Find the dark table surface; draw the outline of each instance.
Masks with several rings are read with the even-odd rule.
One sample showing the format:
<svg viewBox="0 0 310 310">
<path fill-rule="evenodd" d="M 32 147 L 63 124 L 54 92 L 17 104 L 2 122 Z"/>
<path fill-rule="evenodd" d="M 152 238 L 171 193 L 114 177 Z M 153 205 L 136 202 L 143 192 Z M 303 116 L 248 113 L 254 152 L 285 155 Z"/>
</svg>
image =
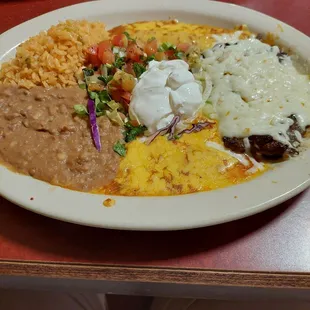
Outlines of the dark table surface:
<svg viewBox="0 0 310 310">
<path fill-rule="evenodd" d="M 0 199 L 0 273 L 9 273 L 15 268 L 11 261 L 50 263 L 84 263 L 90 265 L 96 264 L 114 266 L 124 265 L 129 266 L 168 268 L 204 270 L 248 271 L 259 272 L 299 272 L 305 275 L 310 272 L 310 190 L 307 191 L 281 205 L 260 214 L 244 219 L 216 226 L 188 231 L 170 232 L 129 232 L 90 228 L 66 223 L 43 217 L 17 207 L 4 199 Z M 310 0 L 236 0 L 231 2 L 249 7 L 273 16 L 310 35 Z M 28 0 L 24 1 L 0 1 L 0 33 L 20 23 L 43 13 L 68 5 L 84 1 L 68 0 Z M 17 274 L 32 275 L 31 268 L 24 272 L 22 267 Z M 305 286 L 310 287 L 310 282 Z"/>
</svg>

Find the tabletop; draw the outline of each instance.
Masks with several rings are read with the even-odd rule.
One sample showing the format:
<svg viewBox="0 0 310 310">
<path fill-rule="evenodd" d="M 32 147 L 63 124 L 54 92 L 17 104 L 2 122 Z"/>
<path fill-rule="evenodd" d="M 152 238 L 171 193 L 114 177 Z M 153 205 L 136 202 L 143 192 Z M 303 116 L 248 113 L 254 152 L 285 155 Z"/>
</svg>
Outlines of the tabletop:
<svg viewBox="0 0 310 310">
<path fill-rule="evenodd" d="M 268 287 L 291 287 L 310 288 L 310 189 L 296 197 L 272 209 L 248 218 L 216 226 L 186 231 L 168 232 L 130 232 L 99 229 L 70 224 L 47 218 L 30 212 L 16 206 L 0 197 L 0 275 L 72 278 L 105 279 L 111 280 L 191 283 L 240 285 L 244 286 L 253 285 Z M 231 2 L 249 7 L 273 16 L 291 25 L 309 35 L 310 5 L 309 0 L 232 0 Z M 71 0 L 8 0 L 0 2 L 0 33 L 26 20 L 55 9 L 83 1 Z"/>
</svg>

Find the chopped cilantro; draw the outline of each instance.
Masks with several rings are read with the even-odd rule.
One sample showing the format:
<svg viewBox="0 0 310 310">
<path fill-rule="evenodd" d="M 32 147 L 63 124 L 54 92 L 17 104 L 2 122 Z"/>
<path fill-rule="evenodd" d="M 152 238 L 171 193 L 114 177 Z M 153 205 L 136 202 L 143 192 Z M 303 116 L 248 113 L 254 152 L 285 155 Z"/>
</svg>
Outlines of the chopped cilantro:
<svg viewBox="0 0 310 310">
<path fill-rule="evenodd" d="M 176 51 L 175 54 L 176 58 L 180 59 L 184 57 L 184 53 L 180 51 Z"/>
<path fill-rule="evenodd" d="M 99 76 L 98 79 L 104 82 L 105 86 L 106 85 L 113 79 L 113 75 L 108 75 L 107 77 L 103 76 Z"/>
<path fill-rule="evenodd" d="M 172 44 L 167 42 L 164 42 L 158 49 L 159 52 L 162 52 L 170 50 L 175 50 L 176 48 L 177 47 Z"/>
<path fill-rule="evenodd" d="M 96 114 L 97 116 L 101 116 L 105 114 L 105 111 L 107 107 L 107 103 L 112 100 L 111 99 L 111 98 L 106 90 L 104 90 L 99 92 L 89 91 L 88 93 L 90 98 L 95 101 L 96 110 Z M 81 116 L 81 113 L 77 113 L 80 114 Z"/>
<path fill-rule="evenodd" d="M 146 70 L 146 68 L 142 65 L 138 63 L 134 63 L 133 66 L 134 71 L 137 78 L 139 78 Z"/>
<path fill-rule="evenodd" d="M 155 55 L 150 55 L 152 56 L 148 56 L 146 59 L 146 62 L 151 62 L 149 61 L 155 60 Z"/>
<path fill-rule="evenodd" d="M 89 91 L 89 95 L 90 99 L 95 100 L 96 100 L 97 97 L 98 99 L 98 93 L 93 91 Z"/>
<path fill-rule="evenodd" d="M 102 90 L 104 91 L 100 91 L 98 94 L 98 96 L 101 102 L 106 102 L 104 103 L 111 101 L 111 97 L 110 96 L 106 90 Z"/>
<path fill-rule="evenodd" d="M 135 126 L 134 126 L 127 122 L 126 124 L 125 122 L 125 129 L 126 129 L 124 133 L 124 138 L 127 143 L 130 142 L 134 140 L 146 130 L 146 127 L 141 125 Z"/>
<path fill-rule="evenodd" d="M 77 104 L 79 105 L 74 105 L 74 109 L 76 114 L 81 115 L 88 115 L 88 112 L 86 106 L 85 106 L 81 104 Z"/>
<path fill-rule="evenodd" d="M 106 111 L 104 110 L 100 111 L 96 111 L 96 117 L 100 117 L 101 116 L 106 115 Z"/>
<path fill-rule="evenodd" d="M 125 66 L 125 57 L 120 57 L 116 58 L 116 59 L 114 63 L 114 67 L 120 69 L 121 69 L 124 64 Z"/>
<path fill-rule="evenodd" d="M 97 117 L 100 116 L 104 115 L 105 113 L 105 109 L 107 106 L 108 105 L 104 102 L 100 101 L 96 104 L 96 113 Z"/>
<path fill-rule="evenodd" d="M 94 75 L 94 70 L 90 68 L 84 68 L 83 71 L 85 78 L 86 76 L 90 76 Z"/>
<path fill-rule="evenodd" d="M 152 37 L 148 39 L 148 42 L 150 42 L 154 40 L 156 40 L 156 38 L 154 37 Z"/>
<path fill-rule="evenodd" d="M 136 41 L 136 40 L 132 38 L 128 32 L 126 32 L 122 33 L 126 36 L 129 41 L 137 42 Z"/>
<path fill-rule="evenodd" d="M 126 155 L 126 149 L 125 144 L 121 143 L 121 141 L 119 141 L 115 143 L 113 147 L 113 150 L 118 154 L 123 157 Z"/>
</svg>

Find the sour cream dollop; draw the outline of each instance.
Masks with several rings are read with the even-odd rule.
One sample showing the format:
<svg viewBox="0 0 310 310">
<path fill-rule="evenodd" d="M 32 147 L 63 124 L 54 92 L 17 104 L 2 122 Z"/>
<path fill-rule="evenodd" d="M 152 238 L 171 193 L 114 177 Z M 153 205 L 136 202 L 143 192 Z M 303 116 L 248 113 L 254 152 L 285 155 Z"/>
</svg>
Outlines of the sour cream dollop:
<svg viewBox="0 0 310 310">
<path fill-rule="evenodd" d="M 194 117 L 203 104 L 202 87 L 195 79 L 193 75 L 189 70 L 188 64 L 182 60 L 171 60 L 169 61 L 150 61 L 148 70 L 142 74 L 139 81 L 133 91 L 129 113 L 138 119 L 141 123 L 147 127 L 150 133 L 152 133 L 168 125 L 172 120 L 174 116 L 179 115 L 183 121 Z"/>
</svg>

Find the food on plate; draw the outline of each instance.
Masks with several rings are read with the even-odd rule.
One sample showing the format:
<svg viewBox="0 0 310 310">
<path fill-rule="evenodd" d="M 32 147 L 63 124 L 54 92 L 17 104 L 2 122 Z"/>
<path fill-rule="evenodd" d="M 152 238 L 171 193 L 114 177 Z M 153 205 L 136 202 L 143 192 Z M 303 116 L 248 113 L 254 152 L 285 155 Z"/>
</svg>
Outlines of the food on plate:
<svg viewBox="0 0 310 310">
<path fill-rule="evenodd" d="M 89 46 L 108 38 L 108 33 L 105 29 L 105 25 L 99 22 L 93 23 L 85 21 L 77 21 L 69 20 L 50 28 L 47 32 L 41 32 L 18 46 L 16 50 L 16 55 L 14 59 L 2 65 L 0 73 L 0 81 L 4 84 L 16 85 L 28 89 L 35 86 L 54 87 L 67 87 L 76 85 L 76 75 L 81 69 L 84 64 L 86 56 L 84 50 Z"/>
<path fill-rule="evenodd" d="M 106 32 L 104 24 L 84 21 L 65 21 L 19 45 L 14 59 L 2 65 L 0 72 L 0 161 L 15 171 L 61 186 L 76 190 L 128 196 L 176 195 L 216 189 L 251 180 L 268 170 L 273 160 L 288 160 L 302 150 L 310 121 L 310 76 L 297 69 L 291 57 L 270 41 L 270 35 L 264 37 L 253 34 L 244 26 L 229 29 L 171 21 L 140 22 L 118 26 Z"/>
<path fill-rule="evenodd" d="M 280 51 L 279 47 L 266 44 L 255 38 L 249 38 L 244 40 L 230 40 L 230 43 L 219 43 L 204 53 L 205 58 L 202 62 L 202 68 L 209 74 L 213 84 L 212 92 L 208 100 L 214 109 L 219 121 L 219 129 L 224 141 L 225 146 L 239 153 L 250 152 L 257 160 L 262 157 L 273 158 L 280 158 L 286 153 L 296 153 L 307 127 L 310 123 L 310 111 L 308 102 L 310 98 L 309 75 L 300 74 L 293 64 L 291 59 L 287 54 Z"/>
<path fill-rule="evenodd" d="M 6 87 L 0 84 L 0 102 L 1 106 L 0 123 L 0 161 L 10 165 L 15 170 L 47 182 L 79 190 L 87 191 L 109 183 L 115 178 L 121 158 L 113 150 L 114 143 L 120 139 L 122 135 L 120 126 L 115 126 L 105 117 L 98 118 L 97 122 L 101 136 L 102 148 L 99 153 L 94 147 L 89 129 L 88 120 L 72 114 L 74 104 L 79 103 L 84 104 L 86 96 L 83 90 L 73 88 L 65 89 L 46 89 L 42 87 L 34 87 L 29 90 L 12 86 Z"/>
<path fill-rule="evenodd" d="M 202 51 L 211 47 L 214 43 L 214 35 L 231 34 L 238 30 L 243 30 L 240 34 L 241 39 L 249 36 L 250 34 L 249 30 L 243 26 L 236 27 L 236 29 L 228 29 L 206 25 L 192 24 L 184 23 L 177 20 L 169 20 L 167 21 L 158 21 L 138 22 L 131 24 L 121 25 L 110 30 L 111 35 L 116 35 L 121 34 L 124 32 L 128 32 L 133 37 L 142 42 L 146 42 L 153 37 L 160 43 L 168 42 L 172 45 L 181 47 L 181 50 L 193 45 L 197 46 Z"/>
</svg>

